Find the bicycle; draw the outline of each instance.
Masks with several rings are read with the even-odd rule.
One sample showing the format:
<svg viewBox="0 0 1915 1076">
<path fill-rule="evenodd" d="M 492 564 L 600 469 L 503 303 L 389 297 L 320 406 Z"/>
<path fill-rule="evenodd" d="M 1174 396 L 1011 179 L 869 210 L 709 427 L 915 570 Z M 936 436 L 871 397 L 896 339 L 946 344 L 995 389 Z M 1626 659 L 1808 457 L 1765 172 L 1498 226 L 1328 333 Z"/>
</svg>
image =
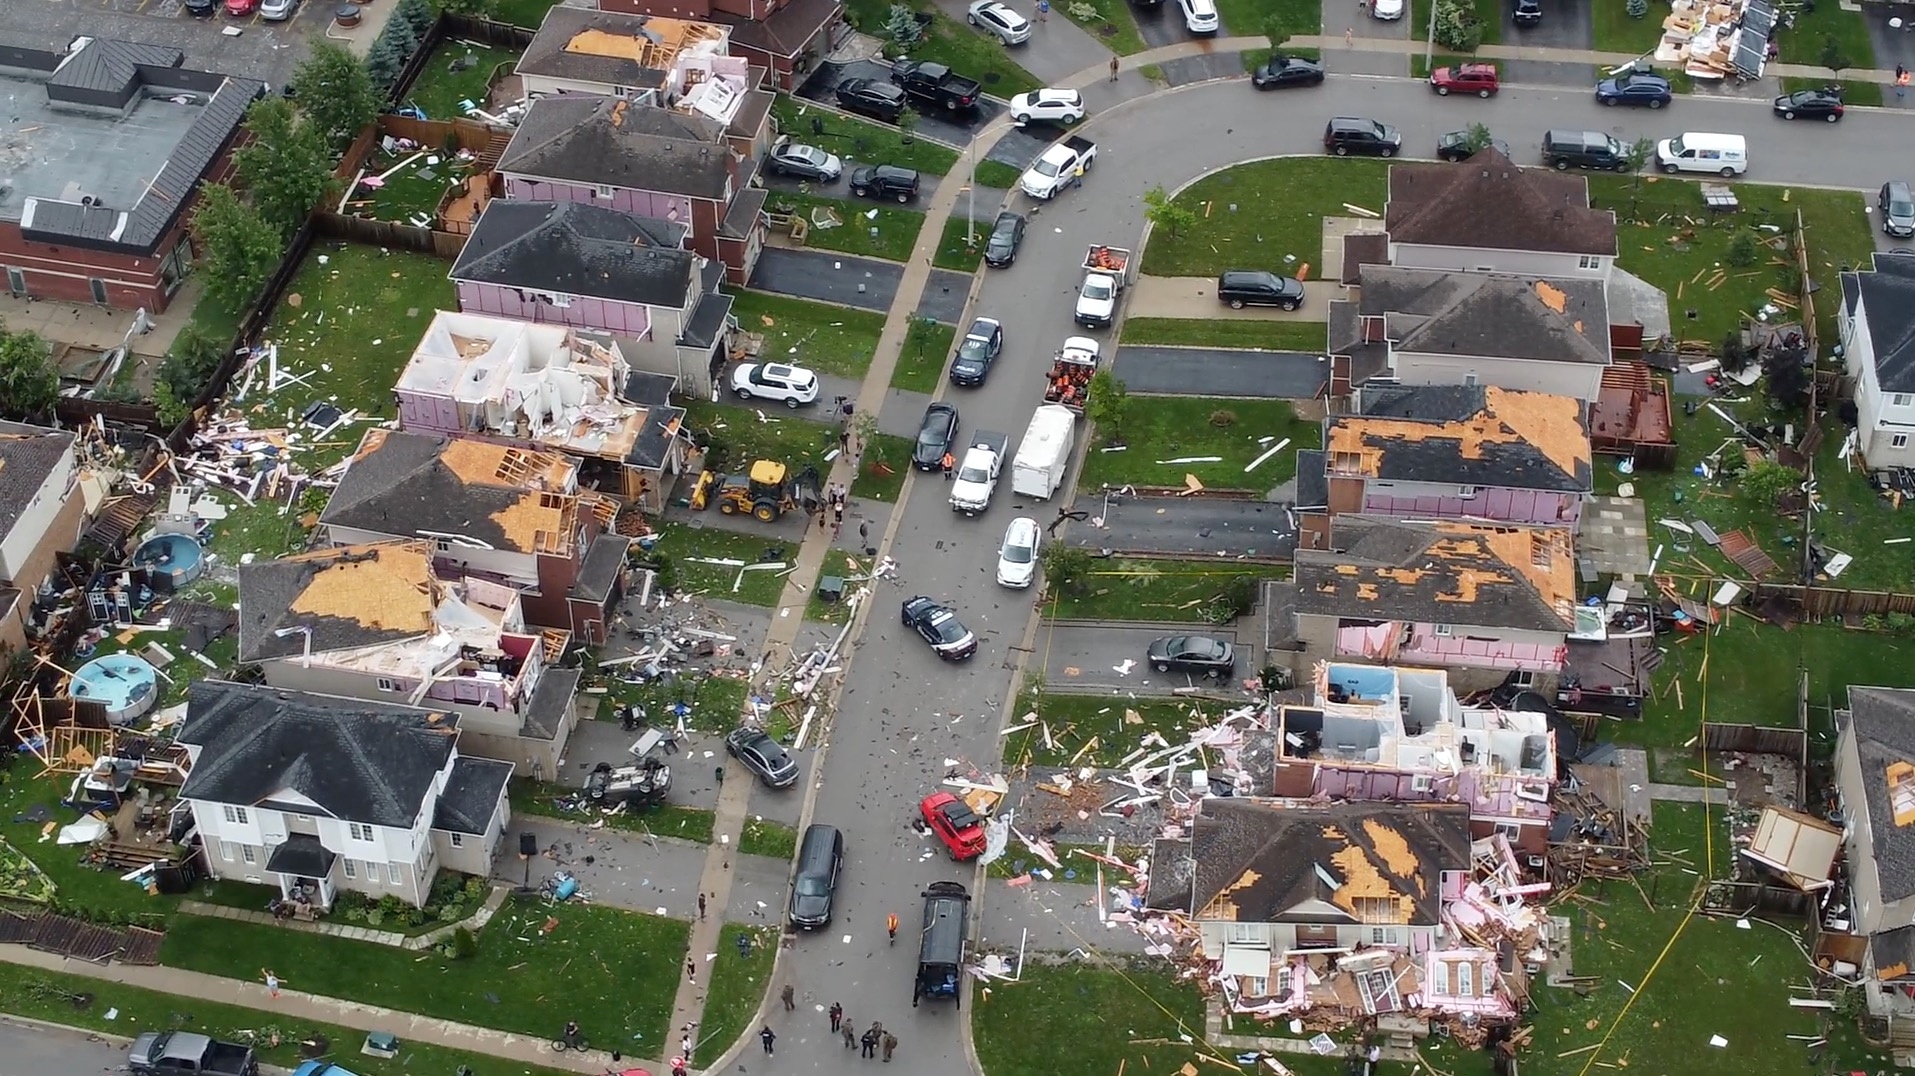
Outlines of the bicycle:
<svg viewBox="0 0 1915 1076">
<path fill-rule="evenodd" d="M 895 944 L 898 928 L 898 918 L 894 913 L 887 916 L 887 929 L 889 941 L 888 944 Z"/>
<path fill-rule="evenodd" d="M 554 1052 L 561 1053 L 568 1051 L 585 1052 L 589 1050 L 589 1041 L 582 1033 L 572 1032 L 551 1041 L 551 1046 Z"/>
</svg>

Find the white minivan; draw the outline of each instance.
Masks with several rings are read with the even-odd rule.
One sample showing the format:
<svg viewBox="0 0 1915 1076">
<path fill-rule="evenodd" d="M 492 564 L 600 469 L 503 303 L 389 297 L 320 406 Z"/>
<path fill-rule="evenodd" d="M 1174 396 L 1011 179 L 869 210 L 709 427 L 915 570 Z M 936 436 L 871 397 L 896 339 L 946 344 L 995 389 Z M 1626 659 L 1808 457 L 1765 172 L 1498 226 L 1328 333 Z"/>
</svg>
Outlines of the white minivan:
<svg viewBox="0 0 1915 1076">
<path fill-rule="evenodd" d="M 1658 166 L 1666 173 L 1689 172 L 1712 173 L 1727 177 L 1745 173 L 1748 164 L 1745 138 L 1741 135 L 1697 132 L 1687 132 L 1673 138 L 1660 141 L 1655 148 Z"/>
</svg>

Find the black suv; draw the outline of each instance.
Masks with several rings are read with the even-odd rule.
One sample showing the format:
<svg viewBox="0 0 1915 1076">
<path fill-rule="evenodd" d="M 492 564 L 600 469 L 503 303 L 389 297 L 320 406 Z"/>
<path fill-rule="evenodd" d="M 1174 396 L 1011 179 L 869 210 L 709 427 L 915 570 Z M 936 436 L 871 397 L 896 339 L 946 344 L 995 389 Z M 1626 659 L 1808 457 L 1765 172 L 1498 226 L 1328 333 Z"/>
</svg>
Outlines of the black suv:
<svg viewBox="0 0 1915 1076">
<path fill-rule="evenodd" d="M 888 122 L 896 122 L 909 105 L 903 90 L 887 82 L 881 82 L 868 78 L 858 77 L 843 80 L 836 88 L 835 95 L 839 105 L 849 111 L 869 116 Z"/>
<path fill-rule="evenodd" d="M 1520 27 L 1537 26 L 1542 20 L 1543 14 L 1540 0 L 1513 0 L 1513 8 L 1512 17 L 1515 24 Z"/>
<path fill-rule="evenodd" d="M 916 198 L 920 187 L 920 177 L 917 171 L 888 165 L 861 166 L 852 170 L 849 176 L 849 188 L 853 195 L 878 199 L 894 199 L 901 203 L 907 203 Z"/>
<path fill-rule="evenodd" d="M 1230 270 L 1222 273 L 1217 284 L 1217 295 L 1220 301 L 1236 310 L 1249 305 L 1277 306 L 1285 310 L 1297 310 L 1304 300 L 1304 288 L 1298 280 L 1264 271 Z"/>
<path fill-rule="evenodd" d="M 1603 132 L 1574 130 L 1550 130 L 1545 133 L 1542 144 L 1542 155 L 1545 163 L 1559 170 L 1566 170 L 1572 167 L 1606 171 L 1629 172 L 1630 168 L 1626 147 L 1617 139 Z"/>
<path fill-rule="evenodd" d="M 1327 122 L 1323 138 L 1326 151 L 1342 156 L 1354 153 L 1392 157 L 1399 151 L 1402 139 L 1400 132 L 1395 128 L 1370 119 L 1349 117 L 1336 117 Z"/>
</svg>

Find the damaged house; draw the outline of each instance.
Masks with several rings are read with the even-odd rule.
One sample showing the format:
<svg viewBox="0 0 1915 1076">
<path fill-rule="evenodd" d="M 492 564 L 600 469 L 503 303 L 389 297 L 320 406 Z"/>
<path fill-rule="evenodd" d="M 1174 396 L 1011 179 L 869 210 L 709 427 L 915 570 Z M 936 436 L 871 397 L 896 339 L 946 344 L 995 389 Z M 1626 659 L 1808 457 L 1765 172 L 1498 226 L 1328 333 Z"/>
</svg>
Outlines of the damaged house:
<svg viewBox="0 0 1915 1076">
<path fill-rule="evenodd" d="M 1472 840 L 1500 834 L 1516 851 L 1539 857 L 1547 852 L 1551 794 L 1557 779 L 1555 739 L 1547 714 L 1464 705 L 1450 688 L 1443 670 L 1321 662 L 1315 670 L 1313 705 L 1280 705 L 1271 717 L 1277 736 L 1273 786 L 1277 796 L 1383 803 L 1453 803 L 1468 807 Z"/>
<path fill-rule="evenodd" d="M 457 715 L 466 749 L 474 755 L 508 761 L 536 774 L 555 775 L 573 726 L 580 671 L 556 666 L 571 638 L 569 631 L 527 627 L 517 588 L 477 578 L 442 579 L 434 573 L 432 543 L 414 540 L 330 548 L 242 566 L 239 575 L 239 660 L 261 666 L 266 683 L 273 687 L 433 709 Z"/>
<path fill-rule="evenodd" d="M 1847 820 L 1845 837 L 1851 931 L 1865 941 L 1861 962 L 1868 1008 L 1873 1015 L 1901 1022 L 1915 1020 L 1915 689 L 1850 686 L 1847 712 L 1837 712 L 1839 730 L 1835 756 L 1835 780 L 1842 817 Z"/>
<path fill-rule="evenodd" d="M 1841 273 L 1842 301 L 1838 321 L 1847 376 L 1853 381 L 1856 412 L 1856 447 L 1870 470 L 1915 466 L 1915 344 L 1915 257 L 1903 252 L 1874 254 L 1870 270 Z"/>
<path fill-rule="evenodd" d="M 434 571 L 442 578 L 480 578 L 517 588 L 528 624 L 567 630 L 589 646 L 604 642 L 614 607 L 623 596 L 629 539 L 610 531 L 617 507 L 607 498 L 577 490 L 577 462 L 556 452 L 536 452 L 463 438 L 447 438 L 369 429 L 319 519 L 331 545 L 354 546 L 400 539 L 423 539 L 431 543 Z"/>
<path fill-rule="evenodd" d="M 1299 680 L 1311 675 L 1317 662 L 1340 660 L 1439 667 L 1448 671 L 1452 685 L 1463 692 L 1508 682 L 1551 695 L 1564 665 L 1566 637 L 1578 624 L 1573 536 L 1568 529 L 1449 521 L 1411 523 L 1360 516 L 1337 516 L 1331 522 L 1328 550 L 1298 549 L 1292 582 L 1268 587 L 1272 660 L 1285 653 Z"/>
<path fill-rule="evenodd" d="M 1329 415 L 1324 422 L 1323 449 L 1298 452 L 1299 545 L 1307 549 L 1328 549 L 1331 518 L 1345 514 L 1424 519 L 1471 519 L 1574 528 L 1580 519 L 1583 502 L 1593 491 L 1592 456 L 1585 403 L 1573 398 L 1476 385 L 1408 387 L 1373 383 L 1357 392 L 1358 413 Z"/>
<path fill-rule="evenodd" d="M 29 612 L 42 585 L 55 577 L 57 554 L 73 550 L 87 521 L 88 498 L 81 493 L 72 432 L 0 420 L 0 653 L 23 653 L 27 645 Z"/>
</svg>

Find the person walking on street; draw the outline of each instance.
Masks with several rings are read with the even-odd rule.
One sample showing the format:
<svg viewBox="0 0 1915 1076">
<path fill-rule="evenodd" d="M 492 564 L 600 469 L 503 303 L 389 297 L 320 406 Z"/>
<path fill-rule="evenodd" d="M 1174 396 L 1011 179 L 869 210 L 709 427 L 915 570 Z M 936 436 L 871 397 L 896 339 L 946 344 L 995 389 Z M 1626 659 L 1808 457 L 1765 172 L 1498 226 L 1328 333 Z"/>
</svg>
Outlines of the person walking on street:
<svg viewBox="0 0 1915 1076">
<path fill-rule="evenodd" d="M 777 1035 L 766 1024 L 759 1034 L 764 1052 L 767 1056 L 774 1054 L 774 1043 Z"/>
<path fill-rule="evenodd" d="M 691 1025 L 687 1024 L 681 1033 L 680 1054 L 689 1059 L 693 1053 L 693 1039 Z"/>
<path fill-rule="evenodd" d="M 893 944 L 897 935 L 898 925 L 898 918 L 895 912 L 887 915 L 887 929 L 889 941 Z"/>
<path fill-rule="evenodd" d="M 794 997 L 794 987 L 788 983 L 783 986 L 781 993 L 781 999 L 786 1012 L 794 1011 L 796 1007 Z"/>
<path fill-rule="evenodd" d="M 680 1056 L 671 1059 L 671 1070 L 672 1076 L 687 1076 L 688 1063 L 684 1057 Z"/>
<path fill-rule="evenodd" d="M 1910 81 L 1910 72 L 1904 65 L 1897 63 L 1895 70 L 1895 89 L 1897 98 L 1905 98 Z"/>
<path fill-rule="evenodd" d="M 1037 7 L 1037 15 L 1039 23 L 1047 23 L 1050 6 L 1049 0 L 1038 0 Z"/>
<path fill-rule="evenodd" d="M 262 968 L 262 975 L 270 997 L 274 999 L 279 998 L 281 981 L 274 972 L 267 968 Z"/>
<path fill-rule="evenodd" d="M 706 919 L 707 909 L 707 896 L 702 892 L 698 895 L 697 904 L 698 919 L 702 921 Z"/>
<path fill-rule="evenodd" d="M 1343 36 L 1346 47 L 1353 47 L 1353 28 L 1346 26 Z"/>
<path fill-rule="evenodd" d="M 889 1063 L 892 1059 L 893 1053 L 899 1043 L 895 1035 L 885 1031 L 882 1037 L 881 1043 L 882 1047 L 882 1062 Z"/>
<path fill-rule="evenodd" d="M 1109 82 L 1114 82 L 1118 81 L 1120 69 L 1120 60 L 1119 56 L 1113 53 L 1108 63 L 1109 77 Z"/>
<path fill-rule="evenodd" d="M 692 985 L 696 986 L 696 968 L 694 960 L 688 956 L 686 960 L 686 972 L 688 980 Z"/>
<path fill-rule="evenodd" d="M 869 1059 L 873 1057 L 879 1034 L 874 1030 L 868 1030 L 859 1038 L 862 1048 L 861 1059 Z"/>
<path fill-rule="evenodd" d="M 843 1010 L 840 1003 L 834 1002 L 828 1010 L 832 1031 L 835 1033 L 840 1031 L 843 1020 Z"/>
<path fill-rule="evenodd" d="M 847 1020 L 842 1020 L 839 1027 L 845 1049 L 851 1049 L 855 1047 L 857 1042 L 852 1023 Z"/>
</svg>

